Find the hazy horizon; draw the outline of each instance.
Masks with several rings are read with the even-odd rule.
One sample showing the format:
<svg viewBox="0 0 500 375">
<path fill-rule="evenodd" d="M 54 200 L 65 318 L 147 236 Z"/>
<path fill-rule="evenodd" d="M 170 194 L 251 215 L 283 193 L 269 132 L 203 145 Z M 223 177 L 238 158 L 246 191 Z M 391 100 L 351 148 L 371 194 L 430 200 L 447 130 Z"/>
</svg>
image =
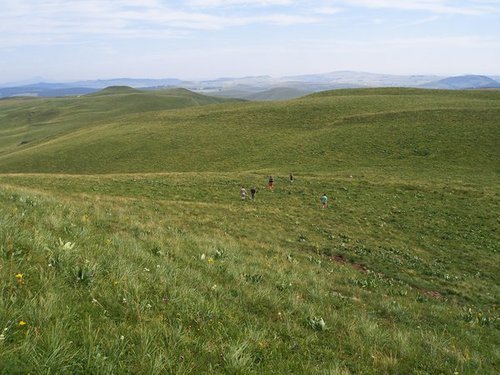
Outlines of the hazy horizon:
<svg viewBox="0 0 500 375">
<path fill-rule="evenodd" d="M 379 74 L 452 76 L 470 74 L 498 76 L 500 72 L 497 66 L 500 59 L 500 2 L 496 0 L 410 0 L 402 2 L 397 0 L 186 0 L 182 1 L 142 0 L 41 0 L 3 0 L 0 4 L 0 30 L 3 36 L 0 42 L 0 83 L 7 83 L 41 77 L 48 81 L 66 82 L 84 80 L 126 78 L 152 79 L 175 78 L 186 80 L 213 79 L 224 77 L 265 76 L 277 77 L 345 71 L 367 72 Z"/>
<path fill-rule="evenodd" d="M 228 75 L 209 77 L 194 77 L 190 78 L 170 76 L 160 77 L 136 76 L 124 77 L 103 77 L 84 79 L 71 79 L 61 80 L 39 76 L 28 77 L 13 81 L 0 81 L 0 86 L 6 87 L 6 84 L 11 83 L 17 85 L 27 85 L 41 83 L 54 83 L 69 84 L 78 82 L 97 81 L 130 80 L 160 80 L 177 79 L 186 82 L 199 82 L 223 79 L 233 79 L 237 80 L 242 79 L 249 78 L 267 77 L 278 80 L 287 77 L 328 74 L 333 73 L 350 73 L 367 74 L 408 77 L 413 76 L 434 76 L 437 80 L 446 78 L 464 76 L 485 76 L 496 80 L 500 80 L 500 73 L 496 74 L 482 74 L 468 73 L 452 75 L 440 74 L 421 74 L 417 73 L 407 74 L 395 74 L 389 73 L 353 71 L 345 70 L 343 71 L 336 71 L 317 73 L 308 73 L 306 72 L 292 75 L 274 76 L 264 74 L 258 75 L 226 76 Z"/>
</svg>

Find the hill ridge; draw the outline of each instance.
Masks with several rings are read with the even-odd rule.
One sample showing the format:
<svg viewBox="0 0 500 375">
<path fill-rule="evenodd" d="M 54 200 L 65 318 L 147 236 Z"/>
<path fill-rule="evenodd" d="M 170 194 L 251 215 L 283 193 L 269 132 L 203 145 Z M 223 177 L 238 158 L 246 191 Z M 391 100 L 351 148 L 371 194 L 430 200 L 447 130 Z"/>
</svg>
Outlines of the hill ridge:
<svg viewBox="0 0 500 375">
<path fill-rule="evenodd" d="M 424 166 L 433 170 L 437 161 L 451 170 L 449 174 L 458 178 L 468 170 L 479 169 L 486 179 L 494 174 L 493 157 L 498 154 L 492 143 L 498 121 L 493 118 L 500 113 L 498 102 L 500 94 L 495 92 L 440 91 L 411 89 L 360 89 L 328 92 L 283 102 L 256 102 L 238 103 L 215 100 L 220 105 L 180 108 L 173 110 L 157 109 L 169 97 L 168 93 L 132 93 L 140 96 L 144 102 L 133 99 L 133 106 L 128 104 L 128 95 L 90 97 L 92 105 L 100 104 L 103 111 L 110 105 L 114 112 L 65 125 L 59 120 L 71 118 L 66 107 L 57 107 L 61 114 L 48 123 L 35 126 L 31 138 L 41 140 L 51 137 L 50 141 L 20 145 L 6 138 L 2 140 L 0 172 L 33 171 L 53 172 L 62 171 L 67 173 L 182 172 L 264 170 L 272 166 L 306 172 L 318 163 L 325 166 L 332 165 L 339 169 L 357 169 L 363 166 L 374 168 L 419 170 Z M 80 106 L 82 97 L 63 103 L 70 108 Z M 203 97 L 196 94 L 187 96 L 190 107 Z M 58 101 L 47 101 L 42 108 L 45 112 L 48 107 L 57 105 Z M 482 144 L 475 149 L 471 140 L 471 132 L 475 132 L 474 139 Z M 16 122 L 13 116 L 11 140 L 15 139 Z M 463 144 L 462 153 L 456 149 L 456 144 Z M 474 130 L 466 125 L 470 123 L 476 124 Z M 127 108 L 126 112 L 115 111 L 120 108 Z M 339 126 L 347 123 L 357 126 Z M 210 97 L 206 103 L 213 103 Z"/>
</svg>

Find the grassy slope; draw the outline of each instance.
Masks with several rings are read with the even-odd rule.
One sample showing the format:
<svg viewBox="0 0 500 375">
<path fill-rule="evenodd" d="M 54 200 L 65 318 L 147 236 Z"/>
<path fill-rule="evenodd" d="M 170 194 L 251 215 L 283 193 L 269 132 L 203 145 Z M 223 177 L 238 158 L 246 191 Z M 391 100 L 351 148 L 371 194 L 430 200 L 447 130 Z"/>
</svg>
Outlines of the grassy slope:
<svg viewBox="0 0 500 375">
<path fill-rule="evenodd" d="M 311 93 L 311 91 L 302 90 L 293 88 L 285 87 L 277 87 L 268 90 L 256 93 L 250 94 L 244 97 L 244 98 L 248 100 L 259 101 L 266 101 L 287 100 L 291 99 L 305 96 Z"/>
<path fill-rule="evenodd" d="M 0 324 L 7 328 L 0 353 L 0 370 L 6 373 L 21 371 L 196 373 L 203 371 L 238 373 L 495 373 L 499 366 L 498 283 L 498 174 L 497 165 L 498 94 L 478 92 L 450 93 L 413 90 L 348 90 L 318 95 L 285 103 L 248 103 L 131 115 L 88 130 L 83 128 L 52 141 L 0 159 L 3 170 L 46 171 L 103 173 L 99 175 L 0 175 L 0 273 L 1 287 Z M 258 186 L 256 202 L 241 202 L 238 197 L 239 184 Z M 265 190 L 265 172 L 278 172 L 275 192 Z M 330 194 L 331 207 L 323 212 L 318 206 L 320 193 Z M 291 185 L 284 177 L 292 166 L 298 179 Z M 76 243 L 74 248 L 60 244 L 59 238 Z M 24 273 L 22 282 L 16 281 L 16 272 Z M 107 172 L 141 172 L 115 175 Z"/>
<path fill-rule="evenodd" d="M 40 99 L 26 98 L 10 99 L 0 101 L 0 155 L 16 152 L 39 145 L 76 130 L 100 125 L 107 122 L 114 121 L 122 116 L 138 113 L 144 114 L 145 112 L 205 105 L 224 102 L 229 100 L 200 95 L 181 89 L 177 89 L 150 91 L 143 91 L 125 87 L 111 87 L 96 93 L 78 97 L 52 99 L 44 98 Z"/>
<path fill-rule="evenodd" d="M 350 174 L 367 171 L 383 175 L 404 174 L 407 169 L 413 178 L 419 173 L 423 178 L 456 179 L 493 178 L 499 154 L 496 135 L 500 116 L 499 92 L 472 92 L 458 93 L 409 90 L 392 90 L 370 91 L 362 96 L 356 91 L 346 90 L 345 96 L 335 92 L 282 103 L 248 103 L 213 106 L 183 110 L 141 113 L 82 127 L 78 130 L 35 146 L 27 147 L 0 157 L 0 172 L 122 173 L 127 172 L 272 170 L 319 171 L 343 171 Z"/>
</svg>

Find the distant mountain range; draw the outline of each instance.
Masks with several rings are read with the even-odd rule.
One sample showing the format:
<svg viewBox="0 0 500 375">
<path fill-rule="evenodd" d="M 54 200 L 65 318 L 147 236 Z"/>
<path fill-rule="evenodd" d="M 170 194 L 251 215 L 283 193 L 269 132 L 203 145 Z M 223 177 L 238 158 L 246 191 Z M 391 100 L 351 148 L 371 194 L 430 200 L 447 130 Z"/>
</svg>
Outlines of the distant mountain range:
<svg viewBox="0 0 500 375">
<path fill-rule="evenodd" d="M 79 81 L 68 83 L 46 83 L 39 77 L 24 82 L 0 84 L 0 98 L 19 96 L 33 96 L 50 97 L 82 95 L 95 92 L 108 86 L 127 86 L 144 89 L 175 88 L 183 88 L 196 92 L 215 96 L 230 97 L 251 100 L 280 100 L 298 97 L 320 91 L 345 88 L 378 87 L 407 87 L 437 89 L 475 89 L 500 88 L 500 77 L 490 77 L 478 75 L 469 75 L 454 77 L 444 77 L 429 75 L 394 75 L 347 71 L 339 71 L 322 74 L 317 74 L 290 76 L 275 78 L 268 76 L 232 77 L 225 77 L 212 80 L 190 81 L 185 81 L 174 78 L 160 79 L 145 79 L 123 78 L 104 80 L 97 80 Z"/>
<path fill-rule="evenodd" d="M 500 83 L 492 78 L 486 76 L 476 75 L 464 75 L 466 76 L 451 77 L 432 82 L 427 83 L 420 86 L 424 88 L 441 89 L 473 89 L 496 88 L 500 88 Z"/>
</svg>

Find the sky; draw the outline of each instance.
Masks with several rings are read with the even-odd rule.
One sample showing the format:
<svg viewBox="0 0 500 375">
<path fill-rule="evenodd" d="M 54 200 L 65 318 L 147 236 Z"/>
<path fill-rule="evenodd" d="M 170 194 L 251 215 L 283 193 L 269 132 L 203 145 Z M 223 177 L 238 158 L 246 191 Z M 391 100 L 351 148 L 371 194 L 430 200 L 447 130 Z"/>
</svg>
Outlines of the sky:
<svg viewBox="0 0 500 375">
<path fill-rule="evenodd" d="M 279 77 L 290 75 L 322 73 L 345 70 L 391 74 L 432 74 L 448 76 L 466 74 L 500 75 L 500 0 L 213 0 L 0 0 L 0 82 L 13 82 L 37 77 L 58 82 L 93 79 L 107 79 L 120 77 L 202 79 L 264 75 Z"/>
</svg>

